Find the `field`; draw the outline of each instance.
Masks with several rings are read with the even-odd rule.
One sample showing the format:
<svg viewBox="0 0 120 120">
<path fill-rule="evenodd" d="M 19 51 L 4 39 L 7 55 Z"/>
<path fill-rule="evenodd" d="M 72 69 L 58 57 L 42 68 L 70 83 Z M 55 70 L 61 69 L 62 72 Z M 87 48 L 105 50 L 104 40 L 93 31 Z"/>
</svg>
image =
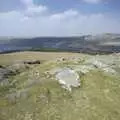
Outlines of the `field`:
<svg viewBox="0 0 120 120">
<path fill-rule="evenodd" d="M 0 64 L 7 65 L 17 62 L 23 61 L 26 60 L 39 60 L 43 61 L 52 60 L 58 58 L 65 57 L 65 58 L 78 56 L 81 54 L 76 53 L 72 53 L 62 52 L 64 53 L 60 52 L 31 52 L 27 51 L 29 52 L 20 52 L 4 54 L 0 54 Z"/>
<path fill-rule="evenodd" d="M 13 76 L 8 76 L 9 82 L 7 85 L 0 86 L 0 120 L 120 120 L 120 93 L 119 95 L 120 87 L 120 59 L 119 54 L 103 55 L 89 55 L 74 53 L 64 53 L 30 52 L 19 52 L 21 53 L 1 54 L 0 57 L 0 64 L 5 66 L 9 66 L 18 62 L 20 65 L 19 61 L 32 60 L 39 60 L 44 62 L 38 65 L 31 65 L 29 69 L 25 69 L 25 70 Z M 53 72 L 60 68 L 61 69 L 68 68 L 73 70 L 79 75 L 80 81 L 80 87 L 74 88 L 72 86 L 72 91 L 68 91 L 67 89 L 62 88 L 58 81 L 57 81 L 55 76 L 56 72 Z"/>
</svg>

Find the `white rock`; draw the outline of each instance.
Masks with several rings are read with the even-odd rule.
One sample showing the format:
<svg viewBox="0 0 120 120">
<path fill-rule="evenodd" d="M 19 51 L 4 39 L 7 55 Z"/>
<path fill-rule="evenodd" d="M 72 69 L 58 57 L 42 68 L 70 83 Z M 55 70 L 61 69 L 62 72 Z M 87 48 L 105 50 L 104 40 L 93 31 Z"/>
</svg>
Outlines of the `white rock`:
<svg viewBox="0 0 120 120">
<path fill-rule="evenodd" d="M 67 90 L 71 91 L 71 87 L 79 87 L 80 86 L 79 79 L 79 75 L 74 71 L 68 68 L 63 68 L 61 71 L 56 74 L 56 77 L 59 82 L 62 86 L 62 87 L 67 89 Z"/>
</svg>

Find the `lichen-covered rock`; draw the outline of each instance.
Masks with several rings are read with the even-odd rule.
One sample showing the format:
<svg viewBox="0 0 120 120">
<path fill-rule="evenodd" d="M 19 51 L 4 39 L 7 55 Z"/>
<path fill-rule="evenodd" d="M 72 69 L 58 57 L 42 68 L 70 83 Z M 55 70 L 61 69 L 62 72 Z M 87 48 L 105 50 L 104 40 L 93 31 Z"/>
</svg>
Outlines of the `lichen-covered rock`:
<svg viewBox="0 0 120 120">
<path fill-rule="evenodd" d="M 73 68 L 76 72 L 80 72 L 84 74 L 85 74 L 91 71 L 92 70 L 94 70 L 94 67 L 91 65 L 77 65 L 79 66 L 74 66 L 74 68 Z"/>
<path fill-rule="evenodd" d="M 75 87 L 79 87 L 80 85 L 79 75 L 74 71 L 68 68 L 62 68 L 64 69 L 60 69 L 62 70 L 60 71 L 56 74 L 56 78 L 62 86 L 64 88 L 65 88 L 70 91 L 73 90 L 70 88 Z"/>
</svg>

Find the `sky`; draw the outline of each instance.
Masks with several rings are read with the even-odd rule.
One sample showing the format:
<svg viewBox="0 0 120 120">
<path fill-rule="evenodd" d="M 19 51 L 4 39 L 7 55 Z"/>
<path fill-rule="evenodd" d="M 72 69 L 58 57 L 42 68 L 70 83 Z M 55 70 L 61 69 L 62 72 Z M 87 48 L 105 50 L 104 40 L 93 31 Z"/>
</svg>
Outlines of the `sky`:
<svg viewBox="0 0 120 120">
<path fill-rule="evenodd" d="M 120 33 L 120 0 L 0 0 L 0 36 L 5 36 L 22 37 L 26 37 L 31 36 L 29 37 L 48 36 L 77 36 L 85 34 L 92 34 L 113 33 Z"/>
</svg>

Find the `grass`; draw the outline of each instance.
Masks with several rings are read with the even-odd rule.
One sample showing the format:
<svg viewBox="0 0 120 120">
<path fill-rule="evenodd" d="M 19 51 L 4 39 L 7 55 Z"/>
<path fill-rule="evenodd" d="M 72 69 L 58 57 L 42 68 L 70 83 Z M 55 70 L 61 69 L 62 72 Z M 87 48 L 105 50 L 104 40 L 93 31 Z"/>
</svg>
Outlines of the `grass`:
<svg viewBox="0 0 120 120">
<path fill-rule="evenodd" d="M 16 62 L 27 60 L 38 60 L 45 61 L 52 60 L 58 58 L 64 57 L 66 58 L 78 56 L 82 56 L 80 54 L 76 53 L 71 53 L 63 52 L 65 53 L 61 52 L 31 52 L 27 51 L 29 52 L 20 52 L 5 54 L 0 54 L 0 65 L 8 65 L 12 64 Z"/>
<path fill-rule="evenodd" d="M 119 100 L 120 96 L 119 93 L 120 89 L 118 86 L 120 83 L 118 78 L 111 76 L 107 76 L 103 74 L 104 73 L 97 71 L 99 72 L 93 72 L 88 74 L 82 78 L 81 78 L 83 81 L 82 85 L 83 84 L 81 88 L 74 89 L 72 93 L 70 93 L 61 88 L 57 82 L 53 80 L 44 81 L 44 82 L 34 86 L 30 89 L 30 96 L 26 99 L 21 100 L 17 103 L 12 106 L 12 110 L 7 115 L 11 117 L 13 117 L 10 115 L 14 114 L 15 119 L 19 113 L 20 116 L 24 115 L 25 116 L 27 112 L 31 115 L 32 119 L 37 119 L 48 120 L 46 119 L 53 120 L 57 119 L 64 120 L 74 120 L 72 119 L 81 120 L 79 119 L 88 120 L 90 119 L 95 120 L 99 120 L 103 119 L 107 120 L 119 120 L 120 116 L 120 108 L 119 104 L 120 104 Z M 22 116 L 21 120 L 24 118 Z M 17 110 L 17 112 L 14 111 Z M 22 111 L 22 113 L 19 112 Z M 93 75 L 96 74 L 95 76 Z"/>
<path fill-rule="evenodd" d="M 65 50 L 56 48 L 34 48 L 30 49 L 30 51 L 34 51 L 43 52 L 65 52 Z M 67 51 L 67 50 L 66 49 L 66 51 Z"/>
<path fill-rule="evenodd" d="M 66 91 L 66 90 L 61 88 L 61 87 L 55 79 L 54 76 L 49 76 L 51 77 L 47 78 L 45 72 L 48 71 L 53 68 L 58 67 L 62 67 L 76 65 L 77 67 L 77 64 L 73 62 L 64 62 L 64 61 L 57 64 L 54 60 L 54 62 L 50 61 L 52 62 L 46 62 L 35 67 L 34 68 L 24 72 L 11 78 L 11 83 L 13 82 L 14 83 L 14 87 L 13 91 L 10 92 L 29 90 L 25 93 L 29 95 L 25 98 L 21 96 L 15 103 L 11 103 L 6 97 L 0 97 L 0 120 L 55 120 L 108 120 L 119 120 L 120 118 L 120 93 L 119 95 L 120 87 L 120 76 L 115 76 L 110 74 L 106 74 L 100 70 L 94 70 L 84 75 L 80 76 L 81 83 L 81 87 L 79 88 L 73 88 L 73 92 Z M 31 73 L 34 71 L 39 71 L 40 75 L 38 77 Z M 34 84 L 34 81 L 28 88 L 29 81 L 30 83 L 29 78 L 38 83 Z M 4 89 L 3 91 L 0 91 L 0 93 L 7 95 L 8 90 L 4 93 Z M 78 62 L 78 66 L 80 64 L 84 64 L 83 61 L 82 62 Z"/>
</svg>

